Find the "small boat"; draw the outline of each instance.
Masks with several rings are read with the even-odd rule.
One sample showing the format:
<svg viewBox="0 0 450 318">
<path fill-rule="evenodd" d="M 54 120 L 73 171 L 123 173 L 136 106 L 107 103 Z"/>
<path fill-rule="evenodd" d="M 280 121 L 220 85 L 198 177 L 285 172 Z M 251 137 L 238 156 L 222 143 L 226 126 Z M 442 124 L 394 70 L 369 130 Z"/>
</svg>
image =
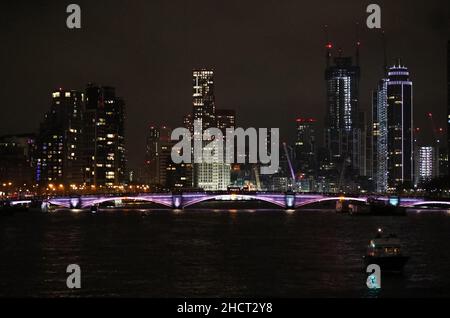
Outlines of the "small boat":
<svg viewBox="0 0 450 318">
<path fill-rule="evenodd" d="M 380 265 L 381 271 L 396 272 L 401 272 L 403 269 L 409 258 L 402 253 L 402 249 L 400 241 L 396 236 L 392 234 L 387 236 L 383 235 L 382 229 L 379 229 L 376 237 L 370 241 L 370 243 L 366 251 L 366 255 L 363 256 L 364 266 L 366 269 L 368 265 L 373 264 Z"/>
</svg>

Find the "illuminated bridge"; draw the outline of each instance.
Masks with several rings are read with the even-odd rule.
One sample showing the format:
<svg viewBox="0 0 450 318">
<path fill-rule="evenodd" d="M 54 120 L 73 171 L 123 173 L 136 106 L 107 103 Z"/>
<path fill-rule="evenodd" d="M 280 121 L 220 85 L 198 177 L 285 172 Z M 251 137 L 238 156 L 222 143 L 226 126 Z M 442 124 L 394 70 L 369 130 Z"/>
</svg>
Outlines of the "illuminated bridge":
<svg viewBox="0 0 450 318">
<path fill-rule="evenodd" d="M 117 195 L 94 195 L 74 197 L 58 197 L 50 198 L 44 201 L 45 204 L 68 208 L 89 208 L 107 202 L 120 202 L 125 201 L 148 202 L 160 205 L 168 208 L 181 209 L 189 207 L 202 202 L 211 201 L 222 201 L 226 202 L 241 201 L 259 201 L 266 202 L 285 209 L 293 209 L 327 201 L 335 201 L 340 200 L 352 202 L 367 202 L 367 197 L 352 197 L 319 195 L 305 194 L 281 193 L 270 193 L 262 192 L 260 193 L 241 193 L 237 194 L 217 193 L 211 193 L 153 194 Z M 401 198 L 401 205 L 410 207 L 419 206 L 426 203 L 424 200 L 415 198 Z"/>
</svg>

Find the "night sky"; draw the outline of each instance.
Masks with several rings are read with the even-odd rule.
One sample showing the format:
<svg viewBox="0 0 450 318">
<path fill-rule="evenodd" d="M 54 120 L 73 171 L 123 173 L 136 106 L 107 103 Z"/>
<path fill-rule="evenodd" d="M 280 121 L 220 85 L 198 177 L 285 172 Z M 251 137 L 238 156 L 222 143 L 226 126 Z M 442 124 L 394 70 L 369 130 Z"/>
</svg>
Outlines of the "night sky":
<svg viewBox="0 0 450 318">
<path fill-rule="evenodd" d="M 52 90 L 61 87 L 68 89 L 83 89 L 88 81 L 114 86 L 127 103 L 126 139 L 131 168 L 143 161 L 146 129 L 151 124 L 167 124 L 173 127 L 181 126 L 183 115 L 191 111 L 192 69 L 198 67 L 212 67 L 215 71 L 217 108 L 236 108 L 238 126 L 280 127 L 283 138 L 292 139 L 295 132 L 295 118 L 299 116 L 316 116 L 322 124 L 325 113 L 324 51 L 325 37 L 322 25 L 330 24 L 330 38 L 336 47 L 342 47 L 345 54 L 354 54 L 355 22 L 361 22 L 361 65 L 362 71 L 360 104 L 362 109 L 370 110 L 370 92 L 382 75 L 383 55 L 382 43 L 379 30 L 369 30 L 365 25 L 367 4 L 378 3 L 382 8 L 382 27 L 387 31 L 388 55 L 393 64 L 394 58 L 401 57 L 411 73 L 414 84 L 415 125 L 427 129 L 426 113 L 433 111 L 438 125 L 444 126 L 446 114 L 446 47 L 450 34 L 450 0 L 413 1 L 409 0 L 382 1 L 316 0 L 312 1 L 256 0 L 237 0 L 89 1 L 16 1 L 3 2 L 0 23 L 1 52 L 0 67 L 1 84 L 0 89 L 1 111 L 0 134 L 35 132 L 50 104 Z M 82 12 L 82 30 L 69 30 L 66 26 L 66 6 L 71 3 L 80 4 Z"/>
</svg>

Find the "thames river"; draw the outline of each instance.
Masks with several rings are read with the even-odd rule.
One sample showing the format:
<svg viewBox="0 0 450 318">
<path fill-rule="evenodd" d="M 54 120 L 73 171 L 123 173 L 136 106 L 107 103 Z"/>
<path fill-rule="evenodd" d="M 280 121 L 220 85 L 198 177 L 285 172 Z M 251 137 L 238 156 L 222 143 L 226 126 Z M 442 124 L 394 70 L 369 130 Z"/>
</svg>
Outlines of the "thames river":
<svg viewBox="0 0 450 318">
<path fill-rule="evenodd" d="M 199 209 L 182 211 L 162 210 L 103 210 L 95 214 L 84 211 L 61 211 L 50 213 L 18 213 L 0 218 L 0 296 L 21 297 L 61 297 L 65 296 L 126 297 L 409 297 L 450 297 L 450 215 L 447 211 L 420 213 L 414 212 L 402 217 L 358 217 L 326 211 L 232 210 Z M 387 233 L 395 233 L 404 243 L 404 252 L 411 257 L 402 275 L 382 275 L 382 290 L 375 292 L 366 287 L 366 275 L 362 267 L 362 256 L 369 241 L 380 226 Z M 66 285 L 66 266 L 77 263 L 81 268 L 81 289 L 69 290 Z"/>
</svg>

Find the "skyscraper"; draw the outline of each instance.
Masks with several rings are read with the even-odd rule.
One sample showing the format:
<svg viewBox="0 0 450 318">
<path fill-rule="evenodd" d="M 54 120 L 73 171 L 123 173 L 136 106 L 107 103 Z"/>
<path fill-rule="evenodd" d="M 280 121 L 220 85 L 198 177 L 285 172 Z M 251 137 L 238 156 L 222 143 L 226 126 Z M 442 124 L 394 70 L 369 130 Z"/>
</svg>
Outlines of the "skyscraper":
<svg viewBox="0 0 450 318">
<path fill-rule="evenodd" d="M 417 183 L 422 183 L 428 181 L 437 176 L 437 158 L 436 149 L 431 146 L 423 146 L 419 147 L 416 155 L 417 159 Z"/>
<path fill-rule="evenodd" d="M 327 57 L 327 66 L 325 74 L 327 93 L 327 110 L 325 124 L 325 143 L 330 159 L 338 168 L 342 175 L 344 165 L 359 174 L 360 162 L 361 158 L 359 152 L 361 148 L 357 143 L 361 140 L 360 131 L 358 106 L 359 102 L 359 89 L 360 69 L 359 65 L 353 65 L 351 57 L 342 57 L 340 52 L 339 57 L 334 58 L 334 65 L 330 65 L 329 59 L 331 55 Z"/>
<path fill-rule="evenodd" d="M 145 162 L 145 182 L 151 185 L 155 185 L 159 184 L 159 150 L 160 132 L 159 127 L 151 126 L 147 133 L 146 147 Z"/>
<path fill-rule="evenodd" d="M 413 85 L 409 78 L 409 69 L 402 65 L 400 59 L 394 66 L 389 68 L 388 74 L 387 91 L 387 120 L 388 170 L 388 188 L 394 191 L 397 186 L 407 183 L 411 184 L 414 180 L 413 153 Z"/>
<path fill-rule="evenodd" d="M 84 102 L 84 95 L 80 92 L 60 89 L 52 93 L 52 104 L 49 112 L 47 112 L 41 126 L 36 140 L 35 179 L 37 183 L 44 186 L 49 184 L 58 183 L 63 185 L 76 184 L 81 184 L 83 181 L 83 158 L 82 151 L 83 147 L 82 138 L 82 125 Z"/>
<path fill-rule="evenodd" d="M 218 124 L 216 114 L 214 88 L 214 74 L 213 70 L 202 69 L 193 71 L 193 120 L 196 122 L 201 121 L 203 131 L 209 128 L 217 128 Z M 230 182 L 230 165 L 219 161 L 219 154 L 208 148 L 212 140 L 207 137 L 202 139 L 204 150 L 212 153 L 212 162 L 204 162 L 194 164 L 194 186 L 209 191 L 226 190 Z M 220 124 L 227 125 L 225 121 Z M 194 134 L 194 138 L 200 138 Z"/>
<path fill-rule="evenodd" d="M 103 187 L 110 187 L 122 184 L 126 179 L 125 171 L 126 163 L 124 139 L 124 101 L 115 95 L 115 88 L 111 87 L 103 87 L 92 84 L 88 84 L 86 91 L 86 108 L 84 116 L 84 129 L 83 133 L 84 139 L 85 181 L 87 185 Z"/>
<path fill-rule="evenodd" d="M 203 69 L 193 70 L 193 120 L 201 120 L 203 129 L 207 129 L 211 127 L 216 127 L 216 111 L 215 106 L 214 83 L 214 72 L 211 70 Z"/>
<path fill-rule="evenodd" d="M 387 141 L 388 131 L 387 112 L 388 108 L 387 99 L 387 87 L 388 79 L 384 78 L 379 81 L 377 89 L 373 92 L 372 107 L 372 145 L 373 149 L 372 154 L 372 173 L 375 184 L 376 191 L 379 193 L 384 193 L 387 189 L 387 177 L 388 167 L 387 163 L 388 157 L 388 148 Z"/>
<path fill-rule="evenodd" d="M 297 169 L 301 175 L 310 176 L 315 175 L 315 171 L 317 167 L 316 152 L 316 127 L 317 123 L 316 119 L 312 118 L 296 118 L 297 130 L 297 136 L 295 144 L 295 158 Z"/>
<path fill-rule="evenodd" d="M 177 142 L 170 139 L 171 129 L 166 126 L 157 127 L 151 126 L 148 132 L 146 152 L 146 183 L 155 186 L 163 187 L 168 189 L 183 188 L 188 188 L 192 187 L 192 165 L 189 163 L 174 164 L 171 157 L 172 148 Z"/>
</svg>

